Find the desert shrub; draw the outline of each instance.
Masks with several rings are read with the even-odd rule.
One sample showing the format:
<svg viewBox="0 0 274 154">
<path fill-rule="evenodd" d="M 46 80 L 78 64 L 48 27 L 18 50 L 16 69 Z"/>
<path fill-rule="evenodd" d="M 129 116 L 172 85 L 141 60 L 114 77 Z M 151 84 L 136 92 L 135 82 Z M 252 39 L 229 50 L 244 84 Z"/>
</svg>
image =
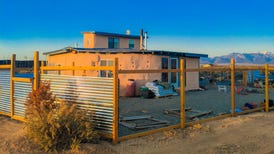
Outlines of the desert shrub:
<svg viewBox="0 0 274 154">
<path fill-rule="evenodd" d="M 91 122 L 91 118 L 87 118 L 87 112 L 76 108 L 74 104 L 62 101 L 57 100 L 50 91 L 50 86 L 49 82 L 42 82 L 38 90 L 33 90 L 29 95 L 28 99 L 26 103 L 26 114 L 25 112 L 26 120 L 27 136 L 35 143 L 39 145 L 46 151 L 54 151 L 56 152 L 62 149 L 78 149 L 81 142 L 90 142 L 98 139 L 98 134 L 94 130 Z"/>
</svg>

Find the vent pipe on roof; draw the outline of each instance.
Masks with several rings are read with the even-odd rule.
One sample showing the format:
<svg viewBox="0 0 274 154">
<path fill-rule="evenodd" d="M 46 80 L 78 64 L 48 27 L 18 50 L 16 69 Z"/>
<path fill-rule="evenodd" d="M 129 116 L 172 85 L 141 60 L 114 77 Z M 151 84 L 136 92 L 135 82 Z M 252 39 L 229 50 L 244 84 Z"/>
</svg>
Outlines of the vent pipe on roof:
<svg viewBox="0 0 274 154">
<path fill-rule="evenodd" d="M 145 32 L 144 35 L 144 40 L 143 47 L 144 45 L 144 50 L 147 50 L 147 38 L 148 40 L 147 32 Z"/>
<path fill-rule="evenodd" d="M 144 49 L 143 38 L 143 29 L 141 29 L 140 32 L 140 50 L 143 50 Z"/>
<path fill-rule="evenodd" d="M 130 30 L 126 30 L 126 35 L 130 35 Z"/>
<path fill-rule="evenodd" d="M 77 41 L 74 45 L 75 48 L 78 48 L 78 44 Z"/>
</svg>

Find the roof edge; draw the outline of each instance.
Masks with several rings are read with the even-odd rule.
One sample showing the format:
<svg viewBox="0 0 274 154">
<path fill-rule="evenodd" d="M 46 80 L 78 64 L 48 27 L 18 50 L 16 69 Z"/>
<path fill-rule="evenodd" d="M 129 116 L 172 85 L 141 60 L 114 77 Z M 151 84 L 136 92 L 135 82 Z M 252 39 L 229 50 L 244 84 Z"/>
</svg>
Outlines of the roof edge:
<svg viewBox="0 0 274 154">
<path fill-rule="evenodd" d="M 80 33 L 85 34 L 94 34 L 104 36 L 111 36 L 118 37 L 129 38 L 133 38 L 138 39 L 141 37 L 138 35 L 129 35 L 125 34 L 113 33 L 106 32 L 94 31 L 85 31 Z"/>
<path fill-rule="evenodd" d="M 208 55 L 206 54 L 193 53 L 183 52 L 173 51 L 155 50 L 140 50 L 124 48 L 113 49 L 105 48 L 81 48 L 65 47 L 65 48 L 53 51 L 43 53 L 43 55 L 54 55 L 68 53 L 74 51 L 81 53 L 80 52 L 99 53 L 113 53 L 111 54 L 120 53 L 133 53 L 148 54 L 167 55 L 173 56 L 190 57 L 197 58 L 204 57 L 208 57 Z"/>
</svg>

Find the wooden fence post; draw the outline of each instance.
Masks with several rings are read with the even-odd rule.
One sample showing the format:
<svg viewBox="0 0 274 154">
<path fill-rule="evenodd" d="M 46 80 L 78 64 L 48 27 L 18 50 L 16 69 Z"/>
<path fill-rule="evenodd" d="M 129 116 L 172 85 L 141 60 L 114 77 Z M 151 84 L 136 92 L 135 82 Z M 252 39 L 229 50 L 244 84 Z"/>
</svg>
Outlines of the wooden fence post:
<svg viewBox="0 0 274 154">
<path fill-rule="evenodd" d="M 38 89 L 39 85 L 39 53 L 40 52 L 36 51 L 34 53 L 34 66 L 33 70 L 34 68 L 33 73 L 33 79 L 34 77 L 33 82 L 33 89 L 36 90 Z"/>
<path fill-rule="evenodd" d="M 231 71 L 231 116 L 235 116 L 235 59 L 232 58 L 231 61 L 230 65 Z"/>
<path fill-rule="evenodd" d="M 10 76 L 10 116 L 13 117 L 14 115 L 14 83 L 13 78 L 15 75 L 15 70 L 16 66 L 15 63 L 16 59 L 16 55 L 14 54 L 12 54 L 11 61 Z"/>
<path fill-rule="evenodd" d="M 246 86 L 247 86 L 248 80 L 248 71 L 243 71 L 243 85 Z"/>
<path fill-rule="evenodd" d="M 185 62 L 183 58 L 181 58 L 180 61 L 180 127 L 183 128 L 185 127 Z"/>
<path fill-rule="evenodd" d="M 265 111 L 268 112 L 269 112 L 269 73 L 268 75 L 269 71 L 269 65 L 267 64 L 265 64 Z"/>
<path fill-rule="evenodd" d="M 75 76 L 75 70 L 73 68 L 72 72 L 72 76 Z M 72 62 L 72 66 L 74 67 L 75 66 L 75 62 Z"/>
<path fill-rule="evenodd" d="M 43 68 L 45 65 L 44 61 L 41 61 L 40 72 L 40 74 L 44 74 L 44 69 Z"/>
<path fill-rule="evenodd" d="M 113 77 L 113 101 L 114 99 L 113 106 L 113 129 L 112 136 L 113 144 L 117 144 L 118 142 L 118 136 L 119 130 L 117 129 L 119 129 L 118 125 L 120 124 L 118 122 L 119 118 L 118 120 L 119 115 L 118 108 L 118 96 L 119 98 L 118 91 L 118 58 L 115 58 L 114 62 Z"/>
</svg>

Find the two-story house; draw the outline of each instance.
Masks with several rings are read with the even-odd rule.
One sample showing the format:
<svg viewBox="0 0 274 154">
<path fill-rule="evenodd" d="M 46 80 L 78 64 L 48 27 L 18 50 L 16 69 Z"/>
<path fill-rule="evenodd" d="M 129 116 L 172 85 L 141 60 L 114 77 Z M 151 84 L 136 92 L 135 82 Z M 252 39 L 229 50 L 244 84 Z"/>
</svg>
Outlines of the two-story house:
<svg viewBox="0 0 274 154">
<path fill-rule="evenodd" d="M 140 49 L 140 36 L 138 35 L 130 35 L 130 33 L 131 32 L 127 31 L 127 34 L 123 34 L 109 33 L 103 32 L 94 31 L 90 32 L 83 32 L 83 47 L 86 48 L 105 48 L 114 49 L 123 48 L 136 49 L 136 50 Z"/>
<path fill-rule="evenodd" d="M 136 35 L 99 32 L 93 31 L 95 32 L 83 32 L 83 48 L 79 48 L 67 47 L 62 49 L 44 53 L 47 57 L 48 65 L 55 66 L 69 66 L 73 65 L 78 66 L 106 66 L 113 65 L 113 59 L 117 57 L 119 62 L 118 67 L 119 70 L 157 69 L 179 69 L 179 59 L 184 57 L 186 68 L 199 68 L 200 63 L 199 62 L 200 57 L 207 57 L 208 55 L 204 54 L 200 54 L 177 51 L 149 50 L 143 49 L 144 45 L 144 38 L 142 30 L 140 36 Z M 126 86 L 128 79 L 134 79 L 136 82 L 136 91 L 147 82 L 156 80 L 170 83 L 175 87 L 179 87 L 180 83 L 179 78 L 179 73 L 173 72 L 164 72 L 162 73 L 151 73 L 141 74 L 137 73 L 127 74 L 119 74 L 120 86 L 120 95 L 125 97 Z M 186 90 L 197 89 L 199 88 L 199 72 L 186 72 Z M 73 75 L 80 76 L 85 75 L 89 76 L 106 77 L 112 77 L 112 72 L 108 71 L 76 71 Z M 72 72 L 68 71 L 64 71 L 60 74 L 72 75 Z"/>
</svg>

